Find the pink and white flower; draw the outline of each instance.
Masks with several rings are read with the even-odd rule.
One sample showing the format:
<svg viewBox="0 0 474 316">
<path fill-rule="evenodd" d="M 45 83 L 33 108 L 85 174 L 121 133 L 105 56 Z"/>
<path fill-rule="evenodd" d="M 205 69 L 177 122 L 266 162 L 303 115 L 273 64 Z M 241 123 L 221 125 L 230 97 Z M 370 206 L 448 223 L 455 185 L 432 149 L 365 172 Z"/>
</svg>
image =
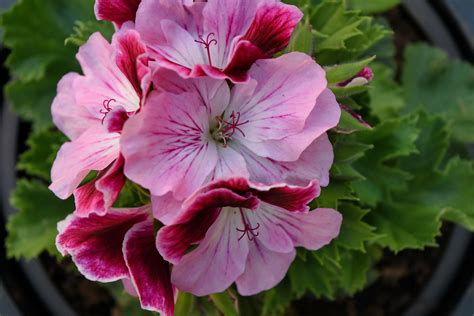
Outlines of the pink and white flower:
<svg viewBox="0 0 474 316">
<path fill-rule="evenodd" d="M 170 266 L 160 255 L 156 249 L 153 222 L 150 206 L 133 209 L 111 209 L 104 217 L 92 213 L 87 219 L 71 215 L 58 224 L 59 233 L 56 239 L 56 245 L 62 255 L 70 255 L 81 273 L 89 280 L 103 282 L 111 282 L 122 280 L 127 290 L 138 295 L 143 309 L 154 311 L 170 316 L 174 314 L 174 289 L 170 280 Z"/>
<path fill-rule="evenodd" d="M 269 57 L 282 50 L 287 46 L 295 27 L 302 17 L 302 13 L 297 7 L 284 4 L 277 0 L 214 0 L 202 1 L 180 0 L 143 0 L 136 15 L 136 27 L 149 47 L 153 52 L 153 57 L 160 66 L 175 70 L 183 77 L 192 77 L 209 76 L 214 78 L 229 79 L 235 82 L 242 82 L 248 80 L 247 71 L 256 60 Z"/>
<path fill-rule="evenodd" d="M 233 178 L 212 183 L 200 190 L 185 203 L 185 210 L 174 223 L 159 230 L 157 237 L 157 248 L 164 258 L 174 264 L 171 276 L 172 283 L 180 290 L 192 293 L 199 296 L 222 292 L 235 282 L 240 295 L 252 295 L 271 288 L 278 284 L 284 277 L 296 254 L 295 247 L 304 247 L 311 250 L 317 250 L 331 242 L 339 233 L 342 217 L 337 211 L 330 209 L 319 209 L 309 212 L 309 208 L 306 204 L 319 195 L 319 185 L 312 183 L 306 187 L 294 187 L 283 184 L 264 187 L 250 183 L 242 178 Z M 197 247 L 189 251 L 190 246 L 196 243 Z"/>
<path fill-rule="evenodd" d="M 107 20 L 113 22 L 118 29 L 126 22 L 135 22 L 136 13 L 140 4 L 141 0 L 96 0 L 95 7 L 95 12 L 97 20 Z"/>
<path fill-rule="evenodd" d="M 70 73 L 64 76 L 58 85 L 58 93 L 52 105 L 52 113 L 54 124 L 72 140 L 62 146 L 51 171 L 52 183 L 49 188 L 59 197 L 63 199 L 67 198 L 74 192 L 76 200 L 76 215 L 85 217 L 90 213 L 104 214 L 116 199 L 125 181 L 123 173 L 123 160 L 120 155 L 120 139 L 123 126 L 126 120 L 140 109 L 141 104 L 148 92 L 151 82 L 146 49 L 140 39 L 139 34 L 128 25 L 124 25 L 120 31 L 115 34 L 111 45 L 98 33 L 93 34 L 86 44 L 80 48 L 77 58 L 81 64 L 84 75 Z M 99 171 L 97 178 L 76 190 L 90 171 Z"/>
<path fill-rule="evenodd" d="M 125 162 L 125 173 L 129 179 L 152 191 L 155 216 L 166 224 L 178 213 L 180 203 L 203 185 L 215 179 L 237 175 L 248 178 L 252 181 L 269 185 L 282 182 L 306 186 L 311 180 L 317 180 L 322 186 L 329 183 L 329 170 L 333 161 L 332 147 L 325 133 L 339 122 L 340 108 L 333 95 L 326 87 L 325 73 L 309 56 L 299 53 L 291 53 L 275 59 L 258 60 L 248 72 L 252 79 L 246 84 L 236 85 L 230 89 L 226 81 L 206 78 L 184 80 L 171 71 L 158 70 L 154 76 L 155 91 L 151 93 L 143 110 L 128 121 L 123 132 L 121 144 Z"/>
</svg>

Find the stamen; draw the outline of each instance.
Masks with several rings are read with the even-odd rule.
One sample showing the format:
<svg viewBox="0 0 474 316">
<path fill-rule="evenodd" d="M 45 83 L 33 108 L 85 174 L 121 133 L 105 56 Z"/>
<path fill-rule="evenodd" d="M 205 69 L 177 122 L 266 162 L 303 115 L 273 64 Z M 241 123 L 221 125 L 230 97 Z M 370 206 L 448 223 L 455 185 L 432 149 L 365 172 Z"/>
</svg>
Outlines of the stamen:
<svg viewBox="0 0 474 316">
<path fill-rule="evenodd" d="M 211 37 L 215 36 L 215 34 L 213 33 L 209 33 L 205 40 L 202 35 L 199 35 L 199 40 L 195 40 L 195 42 L 200 44 L 204 45 L 205 48 L 207 52 L 209 65 L 212 67 L 213 67 L 211 58 L 210 47 L 212 45 L 217 45 L 217 40 Z"/>
<path fill-rule="evenodd" d="M 229 140 L 232 140 L 233 136 L 236 132 L 240 132 L 244 138 L 246 136 L 242 129 L 239 127 L 249 122 L 249 120 L 244 122 L 240 122 L 241 117 L 241 113 L 232 111 L 230 116 L 230 121 L 224 119 L 223 117 L 219 116 L 215 117 L 218 124 L 217 128 L 217 132 L 216 134 L 218 139 L 223 143 L 224 147 L 226 147 Z"/>
<path fill-rule="evenodd" d="M 251 241 L 255 240 L 255 238 L 259 236 L 259 232 L 255 231 L 259 229 L 260 225 L 259 223 L 254 227 L 251 226 L 248 219 L 245 215 L 242 209 L 243 208 L 239 208 L 243 225 L 244 225 L 244 228 L 236 228 L 237 231 L 242 233 L 242 235 L 238 238 L 239 242 L 245 235 Z"/>
<path fill-rule="evenodd" d="M 110 104 L 112 102 L 116 102 L 116 100 L 114 99 L 105 99 L 102 104 L 103 107 L 104 108 L 99 111 L 102 115 L 103 113 L 102 124 L 103 126 L 106 117 L 109 112 L 112 111 L 112 108 Z"/>
</svg>

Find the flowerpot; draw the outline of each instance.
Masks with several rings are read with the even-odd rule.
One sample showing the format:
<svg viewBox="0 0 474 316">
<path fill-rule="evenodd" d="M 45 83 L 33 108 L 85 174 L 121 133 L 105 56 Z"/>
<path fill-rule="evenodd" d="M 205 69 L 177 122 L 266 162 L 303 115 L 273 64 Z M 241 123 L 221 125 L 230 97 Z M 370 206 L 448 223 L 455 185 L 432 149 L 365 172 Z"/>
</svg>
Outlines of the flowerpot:
<svg viewBox="0 0 474 316">
<path fill-rule="evenodd" d="M 443 236 L 439 241 L 441 246 L 420 251 L 404 251 L 398 256 L 387 254 L 378 266 L 379 272 L 385 275 L 385 282 L 376 281 L 363 291 L 352 298 L 335 302 L 317 301 L 311 298 L 305 298 L 293 306 L 299 315 L 318 314 L 327 316 L 344 314 L 351 315 L 401 315 L 412 316 L 435 315 L 471 315 L 474 311 L 474 283 L 472 283 L 474 259 L 471 249 L 474 245 L 473 235 L 461 228 L 447 225 L 443 229 Z M 0 314 L 11 315 L 99 315 L 112 314 L 113 300 L 95 284 L 84 280 L 46 256 L 28 262 L 22 261 L 5 260 L 5 251 L 2 247 L 0 298 Z M 403 8 L 389 14 L 398 19 L 407 19 L 403 27 L 408 27 L 415 38 L 427 39 L 437 46 L 447 51 L 451 56 L 471 59 L 473 52 L 469 33 L 452 8 L 441 2 L 415 1 L 406 1 Z M 1 166 L 1 188 L 2 228 L 6 218 L 14 212 L 9 203 L 9 194 L 13 190 L 17 176 L 15 165 L 18 156 L 25 148 L 25 140 L 29 131 L 28 125 L 20 123 L 3 102 L 0 131 L 2 145 Z M 2 71 L 2 85 L 7 81 L 6 72 Z M 412 38 L 400 38 L 401 46 Z M 80 298 L 92 300 L 83 304 L 77 302 Z M 3 49 L 2 54 L 4 60 L 6 53 Z M 6 237 L 3 229 L 1 237 Z"/>
</svg>

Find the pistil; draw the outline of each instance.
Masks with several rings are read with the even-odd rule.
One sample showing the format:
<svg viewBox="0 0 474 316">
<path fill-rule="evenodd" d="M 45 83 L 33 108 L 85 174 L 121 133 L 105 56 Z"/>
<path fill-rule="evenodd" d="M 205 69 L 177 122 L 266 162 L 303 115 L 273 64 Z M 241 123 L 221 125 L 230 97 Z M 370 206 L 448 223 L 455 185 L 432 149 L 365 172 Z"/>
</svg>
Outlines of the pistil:
<svg viewBox="0 0 474 316">
<path fill-rule="evenodd" d="M 209 65 L 212 67 L 213 67 L 212 62 L 210 50 L 210 46 L 213 45 L 217 45 L 217 40 L 213 38 L 215 35 L 214 33 L 209 33 L 205 40 L 202 35 L 199 36 L 199 40 L 195 40 L 196 43 L 202 44 L 205 48 L 207 52 Z"/>
</svg>

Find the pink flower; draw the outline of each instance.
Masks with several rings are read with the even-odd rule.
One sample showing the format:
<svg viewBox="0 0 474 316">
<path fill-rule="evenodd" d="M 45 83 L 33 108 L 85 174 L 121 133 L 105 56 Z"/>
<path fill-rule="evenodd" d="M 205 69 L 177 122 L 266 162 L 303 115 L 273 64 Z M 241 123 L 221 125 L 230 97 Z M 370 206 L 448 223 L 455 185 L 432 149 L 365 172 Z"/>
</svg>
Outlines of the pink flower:
<svg viewBox="0 0 474 316">
<path fill-rule="evenodd" d="M 173 315 L 174 307 L 174 290 L 170 280 L 170 266 L 160 255 L 156 249 L 153 222 L 149 207 L 143 207 L 134 209 L 111 209 L 105 216 L 99 216 L 92 214 L 87 218 L 81 218 L 71 215 L 58 224 L 59 233 L 56 239 L 56 245 L 62 255 L 70 254 L 79 271 L 87 278 L 92 281 L 109 282 L 123 280 L 127 290 L 138 295 L 143 309 L 159 312 L 163 315 Z"/>
<path fill-rule="evenodd" d="M 284 4 L 276 0 L 216 0 L 202 1 L 180 0 L 143 0 L 136 15 L 136 27 L 149 47 L 154 51 L 153 56 L 160 66 L 175 70 L 183 77 L 192 77 L 209 76 L 222 79 L 228 78 L 234 82 L 242 82 L 248 80 L 247 71 L 256 60 L 270 57 L 285 48 L 288 44 L 293 30 L 302 17 L 302 13 L 297 7 Z"/>
<path fill-rule="evenodd" d="M 325 133 L 329 129 L 337 125 L 340 115 L 340 108 L 333 95 L 326 87 L 325 73 L 310 57 L 300 53 L 291 53 L 275 59 L 260 60 L 248 71 L 252 79 L 247 84 L 237 85 L 230 89 L 226 81 L 206 78 L 184 80 L 169 70 L 158 70 L 154 77 L 155 91 L 151 93 L 143 110 L 125 124 L 121 144 L 125 162 L 125 173 L 130 179 L 148 189 L 154 196 L 154 215 L 166 224 L 178 213 L 180 203 L 203 185 L 215 179 L 237 175 L 248 178 L 252 181 L 269 185 L 282 182 L 306 186 L 311 180 L 318 180 L 323 186 L 329 183 L 329 170 L 333 161 L 332 147 Z"/>
<path fill-rule="evenodd" d="M 93 34 L 89 40 L 79 51 L 77 57 L 85 74 L 70 73 L 64 76 L 58 85 L 58 93 L 52 105 L 52 113 L 54 124 L 72 140 L 62 146 L 54 163 L 51 174 L 52 182 L 50 189 L 59 197 L 65 199 L 74 192 L 76 203 L 76 216 L 86 216 L 90 213 L 103 214 L 115 201 L 125 181 L 123 173 L 123 160 L 120 156 L 120 138 L 123 125 L 127 119 L 140 109 L 140 104 L 145 97 L 150 85 L 150 72 L 145 47 L 141 42 L 137 32 L 124 25 L 122 29 L 115 35 L 111 45 L 98 33 Z M 76 190 L 85 177 L 93 170 L 99 171 L 96 179 Z"/>
<path fill-rule="evenodd" d="M 130 21 L 134 23 L 137 10 L 141 0 L 96 0 L 95 7 L 95 13 L 98 20 L 107 20 L 112 22 L 119 28 L 125 23 Z"/>
<path fill-rule="evenodd" d="M 200 190 L 185 203 L 185 211 L 176 219 L 175 223 L 159 230 L 157 237 L 157 248 L 164 258 L 174 264 L 171 277 L 172 283 L 180 290 L 202 296 L 223 291 L 235 282 L 240 295 L 252 295 L 271 288 L 282 280 L 295 256 L 295 247 L 304 247 L 311 250 L 316 250 L 330 243 L 339 233 L 342 217 L 337 211 L 330 209 L 319 209 L 309 212 L 306 204 L 319 194 L 319 187 L 313 183 L 305 187 L 292 187 L 284 184 L 267 187 L 252 184 L 241 177 L 213 182 Z M 196 244 L 197 247 L 188 252 L 189 247 Z"/>
</svg>

